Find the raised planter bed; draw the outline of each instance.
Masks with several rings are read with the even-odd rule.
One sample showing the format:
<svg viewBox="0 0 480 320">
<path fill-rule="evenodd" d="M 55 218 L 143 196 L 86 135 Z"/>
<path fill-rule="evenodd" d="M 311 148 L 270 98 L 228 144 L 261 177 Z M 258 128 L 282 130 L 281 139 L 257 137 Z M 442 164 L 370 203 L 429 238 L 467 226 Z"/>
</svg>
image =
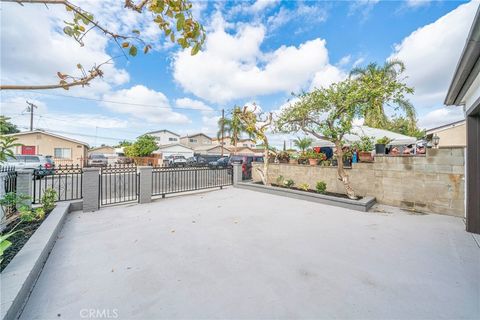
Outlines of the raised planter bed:
<svg viewBox="0 0 480 320">
<path fill-rule="evenodd" d="M 358 200 L 354 200 L 344 197 L 315 193 L 280 187 L 270 186 L 265 186 L 260 184 L 240 182 L 235 185 L 235 187 L 247 189 L 291 198 L 331 205 L 364 212 L 368 211 L 376 202 L 374 197 L 366 196 Z"/>
<path fill-rule="evenodd" d="M 82 201 L 74 202 L 59 202 L 56 206 L 34 232 L 28 240 L 1 273 L 1 278 L 2 282 L 1 289 L 1 320 L 17 318 L 29 296 L 55 242 L 64 222 L 66 215 L 69 211 L 78 210 L 81 206 Z"/>
</svg>

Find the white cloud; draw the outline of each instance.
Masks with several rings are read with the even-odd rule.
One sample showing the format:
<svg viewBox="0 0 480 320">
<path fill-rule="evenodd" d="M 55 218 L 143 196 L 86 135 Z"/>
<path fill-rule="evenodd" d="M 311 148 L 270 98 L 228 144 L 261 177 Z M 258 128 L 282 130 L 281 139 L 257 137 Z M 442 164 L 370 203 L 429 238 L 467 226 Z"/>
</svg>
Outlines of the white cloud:
<svg viewBox="0 0 480 320">
<path fill-rule="evenodd" d="M 330 65 L 326 65 L 326 66 L 317 72 L 315 74 L 310 87 L 311 90 L 315 88 L 325 88 L 329 86 L 334 83 L 344 80 L 347 76 L 347 74 L 338 68 L 334 66 Z"/>
<path fill-rule="evenodd" d="M 192 93 L 201 98 L 212 102 L 221 103 L 240 98 L 248 98 L 280 92 L 287 92 L 296 91 L 308 85 L 318 71 L 322 71 L 329 65 L 328 54 L 325 40 L 317 38 L 303 43 L 298 46 L 282 46 L 272 52 L 263 53 L 260 48 L 265 36 L 265 29 L 263 25 L 241 25 L 235 34 L 230 34 L 225 31 L 225 24 L 221 16 L 217 14 L 212 23 L 213 31 L 209 33 L 204 50 L 193 56 L 186 52 L 178 52 L 175 57 L 173 74 L 176 81 L 187 91 Z"/>
<path fill-rule="evenodd" d="M 111 56 L 106 53 L 108 39 L 93 29 L 85 39 L 85 46 L 81 47 L 77 42 L 63 33 L 62 29 L 64 25 L 63 20 L 68 20 L 69 18 L 64 6 L 52 5 L 47 9 L 43 4 L 26 4 L 22 6 L 15 3 L 1 3 L 1 27 L 0 40 L 2 44 L 1 49 L 1 67 L 2 71 L 1 81 L 6 84 L 55 84 L 59 82 L 56 71 L 77 76 L 80 75 L 76 65 L 80 62 L 86 70 L 95 65 L 109 60 Z M 85 95 L 94 96 L 100 92 L 105 92 L 115 85 L 119 85 L 128 82 L 129 76 L 125 70 L 117 68 L 114 63 L 103 66 L 104 79 L 94 79 L 88 89 L 80 88 L 71 89 L 71 92 Z"/>
<path fill-rule="evenodd" d="M 142 85 L 137 85 L 128 89 L 124 89 L 105 94 L 103 100 L 110 101 L 132 103 L 132 105 L 112 103 L 108 102 L 102 102 L 102 105 L 115 112 L 127 114 L 131 117 L 152 123 L 171 124 L 186 124 L 191 122 L 188 117 L 180 113 L 174 112 L 171 107 L 168 98 L 162 93 L 148 88 Z"/>
<path fill-rule="evenodd" d="M 423 116 L 419 118 L 418 124 L 420 128 L 428 129 L 432 128 L 457 121 L 464 119 L 464 112 L 462 107 L 444 107 L 429 112 Z"/>
<path fill-rule="evenodd" d="M 309 21 L 309 23 L 303 26 L 304 29 L 308 29 L 315 26 L 318 23 L 326 21 L 328 16 L 327 10 L 323 6 L 318 3 L 314 3 L 310 5 L 300 2 L 297 7 L 292 9 L 288 9 L 285 7 L 281 7 L 279 11 L 274 15 L 269 16 L 266 23 L 270 31 L 275 30 L 293 21 Z"/>
<path fill-rule="evenodd" d="M 407 0 L 406 3 L 407 6 L 410 7 L 415 8 L 423 6 L 426 6 L 430 4 L 431 0 Z"/>
<path fill-rule="evenodd" d="M 267 9 L 268 8 L 276 6 L 279 2 L 279 0 L 256 0 L 254 4 L 250 7 L 250 11 L 251 11 L 254 13 L 258 13 Z"/>
<path fill-rule="evenodd" d="M 417 109 L 423 109 L 442 105 L 460 55 L 463 48 L 479 2 L 471 2 L 460 6 L 432 23 L 418 29 L 404 39 L 401 43 L 396 45 L 394 53 L 389 57 L 402 60 L 406 64 L 407 83 L 415 88 L 415 94 L 411 99 Z"/>
<path fill-rule="evenodd" d="M 369 16 L 370 12 L 372 11 L 375 6 L 380 0 L 355 0 L 351 2 L 349 9 L 349 14 L 352 15 L 359 13 L 363 16 L 361 21 L 365 21 Z"/>
<path fill-rule="evenodd" d="M 180 98 L 175 101 L 176 106 L 181 108 L 185 108 L 198 110 L 203 112 L 206 113 L 213 112 L 214 110 L 201 101 L 188 98 Z"/>
</svg>

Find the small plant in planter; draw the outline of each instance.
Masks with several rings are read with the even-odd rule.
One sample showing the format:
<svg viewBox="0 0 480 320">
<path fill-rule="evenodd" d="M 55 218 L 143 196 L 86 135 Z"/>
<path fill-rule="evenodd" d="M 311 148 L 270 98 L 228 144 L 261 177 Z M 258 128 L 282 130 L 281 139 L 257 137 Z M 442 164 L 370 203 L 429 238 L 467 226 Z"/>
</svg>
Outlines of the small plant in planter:
<svg viewBox="0 0 480 320">
<path fill-rule="evenodd" d="M 294 182 L 292 179 L 289 179 L 284 181 L 284 185 L 285 187 L 289 188 L 293 187 L 295 183 Z"/>
<path fill-rule="evenodd" d="M 317 165 L 319 161 L 319 160 L 323 160 L 327 158 L 326 157 L 325 154 L 321 153 L 318 153 L 312 150 L 309 150 L 306 154 L 307 157 L 310 165 Z"/>
<path fill-rule="evenodd" d="M 332 165 L 332 161 L 330 160 L 324 160 L 320 162 L 321 166 L 330 166 Z"/>
<path fill-rule="evenodd" d="M 50 212 L 55 206 L 55 201 L 57 196 L 57 192 L 52 188 L 47 188 L 44 193 L 41 199 L 41 201 L 43 208 L 45 212 Z"/>
<path fill-rule="evenodd" d="M 305 183 L 303 183 L 299 185 L 298 188 L 304 191 L 308 191 L 309 189 L 309 184 Z"/>
<path fill-rule="evenodd" d="M 317 193 L 325 194 L 324 193 L 326 192 L 327 184 L 323 181 L 318 181 L 316 185 L 316 189 Z"/>
<path fill-rule="evenodd" d="M 385 154 L 385 150 L 386 146 L 387 145 L 393 140 L 385 136 L 384 137 L 377 140 L 375 146 L 375 147 L 376 154 Z"/>
<path fill-rule="evenodd" d="M 290 154 L 288 152 L 284 151 L 280 152 L 277 156 L 277 160 L 278 158 L 279 163 L 288 163 L 290 158 Z"/>
<path fill-rule="evenodd" d="M 373 160 L 372 154 L 371 152 L 374 148 L 373 141 L 370 137 L 366 136 L 362 136 L 360 141 L 356 143 L 356 146 L 358 150 L 359 158 L 361 162 L 372 162 Z"/>
</svg>

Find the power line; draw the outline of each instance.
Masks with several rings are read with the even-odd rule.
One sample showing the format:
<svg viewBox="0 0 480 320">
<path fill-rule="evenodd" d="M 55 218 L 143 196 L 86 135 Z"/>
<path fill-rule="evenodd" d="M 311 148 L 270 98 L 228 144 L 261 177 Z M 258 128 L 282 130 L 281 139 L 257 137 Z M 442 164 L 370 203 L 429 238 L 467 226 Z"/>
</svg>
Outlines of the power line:
<svg viewBox="0 0 480 320">
<path fill-rule="evenodd" d="M 76 135 L 79 136 L 95 138 L 95 137 L 103 139 L 106 139 L 118 141 L 124 140 L 131 141 L 135 141 L 131 139 L 120 138 L 108 137 L 91 135 L 82 133 L 72 132 L 59 130 L 55 130 L 44 128 L 36 128 L 39 130 L 43 130 L 49 132 L 59 133 Z M 27 129 L 29 127 L 24 126 L 20 126 L 18 127 Z"/>
<path fill-rule="evenodd" d="M 196 108 L 189 107 L 171 106 L 162 106 L 146 104 L 134 103 L 115 101 L 99 99 L 83 97 L 72 96 L 66 95 L 48 93 L 44 92 L 40 92 L 28 90 L 23 91 L 28 92 L 40 94 L 53 96 L 65 98 L 79 99 L 83 100 L 101 102 L 118 104 L 135 106 L 144 107 L 154 108 L 175 109 L 180 109 L 200 111 L 207 111 L 207 110 Z M 211 109 L 213 110 L 211 111 L 217 111 L 215 110 Z"/>
</svg>

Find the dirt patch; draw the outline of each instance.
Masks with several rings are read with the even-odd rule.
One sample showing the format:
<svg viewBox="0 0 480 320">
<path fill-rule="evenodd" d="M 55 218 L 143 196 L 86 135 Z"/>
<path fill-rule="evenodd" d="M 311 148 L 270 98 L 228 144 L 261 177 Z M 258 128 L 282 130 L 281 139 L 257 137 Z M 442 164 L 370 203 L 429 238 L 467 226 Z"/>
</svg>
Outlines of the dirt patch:
<svg viewBox="0 0 480 320">
<path fill-rule="evenodd" d="M 320 193 L 315 190 L 311 189 L 306 190 L 295 187 L 287 187 L 285 186 L 272 183 L 271 186 L 287 189 L 291 189 L 293 190 L 311 193 L 317 194 L 321 194 L 329 196 L 332 196 L 345 199 L 349 199 L 347 195 L 338 193 L 328 192 Z M 364 197 L 358 196 L 357 197 L 358 199 L 356 200 L 360 200 Z M 256 182 L 254 183 L 259 184 L 263 185 L 262 182 Z"/>
<path fill-rule="evenodd" d="M 10 262 L 23 247 L 29 239 L 45 220 L 49 214 L 48 212 L 42 221 L 30 222 L 21 222 L 18 225 L 18 221 L 11 222 L 2 233 L 4 234 L 10 232 L 14 228 L 17 232 L 8 239 L 12 244 L 3 254 L 3 259 L 0 265 L 0 272 L 3 271 Z"/>
</svg>

